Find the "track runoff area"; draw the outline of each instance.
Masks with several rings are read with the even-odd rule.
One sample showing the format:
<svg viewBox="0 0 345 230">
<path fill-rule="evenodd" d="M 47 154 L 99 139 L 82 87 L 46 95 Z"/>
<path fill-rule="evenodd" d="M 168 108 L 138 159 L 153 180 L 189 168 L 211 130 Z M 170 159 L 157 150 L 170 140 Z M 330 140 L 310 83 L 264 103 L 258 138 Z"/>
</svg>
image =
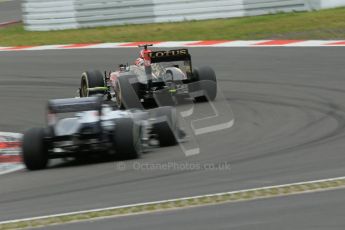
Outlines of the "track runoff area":
<svg viewBox="0 0 345 230">
<path fill-rule="evenodd" d="M 79 221 L 92 220 L 101 218 L 143 214 L 164 211 L 224 203 L 235 202 L 283 196 L 294 195 L 313 192 L 318 192 L 337 189 L 341 189 L 345 187 L 345 177 L 338 177 L 311 181 L 306 181 L 267 187 L 262 187 L 244 190 L 224 192 L 190 197 L 184 197 L 176 199 L 155 201 L 156 202 L 140 203 L 87 210 L 78 212 L 62 213 L 54 215 L 44 216 L 40 216 L 29 218 L 4 221 L 0 222 L 0 229 L 19 229 L 52 225 Z M 334 47 L 345 46 L 345 41 L 308 41 L 274 40 L 265 40 L 263 41 L 200 41 L 178 42 L 152 42 L 157 47 L 325 47 Z M 6 132 L 0 132 L 0 176 L 23 169 L 20 156 L 21 134 Z M 10 52 L 15 51 L 74 49 L 115 48 L 126 48 L 135 47 L 142 42 L 131 42 L 129 43 L 118 43 L 84 44 L 55 45 L 41 46 L 9 47 L 0 47 L 0 51 Z"/>
</svg>

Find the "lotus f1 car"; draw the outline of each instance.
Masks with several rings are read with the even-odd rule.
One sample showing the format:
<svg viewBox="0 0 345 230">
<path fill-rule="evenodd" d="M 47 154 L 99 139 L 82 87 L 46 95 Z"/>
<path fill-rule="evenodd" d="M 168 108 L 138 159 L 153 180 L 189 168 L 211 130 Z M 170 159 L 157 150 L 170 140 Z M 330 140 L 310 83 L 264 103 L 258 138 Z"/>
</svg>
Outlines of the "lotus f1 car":
<svg viewBox="0 0 345 230">
<path fill-rule="evenodd" d="M 28 170 L 36 170 L 45 168 L 47 166 L 49 159 L 58 158 L 74 157 L 78 158 L 83 157 L 89 154 L 108 154 L 116 156 L 121 159 L 131 159 L 140 157 L 143 145 L 152 142 L 152 139 L 158 140 L 161 146 L 165 146 L 176 145 L 183 132 L 179 129 L 175 111 L 173 107 L 163 107 L 150 110 L 114 110 L 108 105 L 103 103 L 103 98 L 99 97 L 90 97 L 86 98 L 58 99 L 48 101 L 47 128 L 32 128 L 25 132 L 23 138 L 22 150 L 23 160 Z"/>
<path fill-rule="evenodd" d="M 167 105 L 177 105 L 177 99 L 184 98 L 189 98 L 198 101 L 215 100 L 217 93 L 217 85 L 215 73 L 211 67 L 192 68 L 191 55 L 187 49 L 181 49 L 162 51 L 153 51 L 148 49 L 150 44 L 138 46 L 142 48 L 139 56 L 134 65 L 120 64 L 118 70 L 103 74 L 99 71 L 87 71 L 82 74 L 79 92 L 79 97 L 87 97 L 99 93 L 103 94 L 105 99 L 115 101 L 119 108 L 125 109 L 136 108 L 148 108 Z"/>
</svg>

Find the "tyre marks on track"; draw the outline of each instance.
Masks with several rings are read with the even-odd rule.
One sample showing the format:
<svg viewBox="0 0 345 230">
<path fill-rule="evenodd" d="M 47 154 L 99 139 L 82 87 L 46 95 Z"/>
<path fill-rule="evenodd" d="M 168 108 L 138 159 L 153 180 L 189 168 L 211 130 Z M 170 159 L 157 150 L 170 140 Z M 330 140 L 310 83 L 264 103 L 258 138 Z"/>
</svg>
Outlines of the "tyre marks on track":
<svg viewBox="0 0 345 230">
<path fill-rule="evenodd" d="M 270 146 L 262 151 L 258 151 L 256 145 L 255 147 L 257 154 L 254 153 L 249 156 L 244 158 L 240 156 L 233 159 L 232 163 L 237 163 L 260 158 L 270 157 L 282 154 L 293 154 L 297 151 L 314 147 L 320 147 L 340 140 L 345 137 L 345 107 L 339 103 L 339 99 L 345 97 L 345 91 L 335 86 L 331 87 L 325 87 L 287 82 L 266 82 L 235 80 L 231 80 L 232 84 L 243 85 L 249 87 L 255 84 L 257 88 L 261 87 L 263 88 L 272 85 L 279 87 L 282 93 L 273 96 L 262 92 L 254 92 L 232 91 L 232 96 L 226 99 L 234 103 L 249 105 L 259 105 L 263 108 L 278 108 L 271 111 L 276 116 L 280 116 L 286 123 L 276 127 L 275 135 L 266 137 L 264 141 L 260 142 L 262 146 Z M 288 108 L 292 111 L 295 111 L 295 114 L 287 111 L 286 114 L 277 112 L 279 108 Z M 296 120 L 297 115 L 301 117 L 306 121 L 297 125 Z M 258 117 L 261 111 L 256 111 L 254 106 L 249 106 Z M 282 142 L 277 147 L 271 148 L 277 142 Z M 284 139 L 292 140 L 288 144 Z M 290 129 L 283 128 L 289 125 Z M 335 95 L 332 98 L 328 95 Z M 228 81 L 223 79 L 221 81 Z M 316 94 L 314 90 L 318 91 Z"/>
</svg>

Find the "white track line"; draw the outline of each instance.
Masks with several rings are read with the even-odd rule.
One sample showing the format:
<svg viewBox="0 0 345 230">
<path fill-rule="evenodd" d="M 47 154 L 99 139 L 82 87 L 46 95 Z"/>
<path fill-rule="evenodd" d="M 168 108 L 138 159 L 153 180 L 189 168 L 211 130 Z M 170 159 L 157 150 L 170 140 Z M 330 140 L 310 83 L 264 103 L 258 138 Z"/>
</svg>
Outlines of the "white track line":
<svg viewBox="0 0 345 230">
<path fill-rule="evenodd" d="M 4 175 L 18 171 L 19 171 L 25 168 L 24 165 L 22 165 L 18 163 L 17 166 L 16 166 L 13 168 L 8 170 L 2 171 L 1 170 L 0 175 Z"/>
<path fill-rule="evenodd" d="M 50 218 L 55 218 L 74 215 L 106 211 L 110 210 L 126 208 L 132 208 L 140 206 L 151 205 L 163 204 L 169 202 L 178 202 L 187 200 L 204 198 L 211 197 L 228 195 L 242 193 L 254 192 L 260 190 L 271 190 L 283 188 L 291 186 L 306 185 L 317 184 L 317 183 L 338 181 L 341 180 L 345 180 L 345 177 L 336 177 L 338 178 L 320 179 L 322 180 L 307 181 L 280 185 L 263 187 L 256 188 L 243 190 L 219 193 L 196 196 L 187 197 L 172 199 L 151 202 L 139 203 L 127 205 L 115 206 L 105 208 L 85 210 L 86 211 L 80 211 L 64 213 L 28 218 L 19 219 L 4 221 L 0 222 L 0 226 L 6 224 L 17 223 L 25 221 L 32 221 L 45 219 Z M 310 190 L 300 191 L 292 194 L 278 195 L 277 196 L 273 195 L 271 197 L 294 195 L 306 193 L 317 192 L 331 190 L 335 189 L 344 188 L 344 184 L 343 186 L 336 186 L 329 188 L 326 187 L 322 189 L 314 190 Z M 252 198 L 247 200 L 253 200 Z M 263 197 L 266 198 L 271 198 L 269 197 Z M 261 199 L 260 197 L 256 199 Z M 162 211 L 161 209 L 157 211 Z M 136 212 L 132 214 L 137 214 Z"/>
<path fill-rule="evenodd" d="M 6 132 L 0 132 L 0 136 L 7 136 L 20 139 L 21 137 L 22 139 L 22 134 L 20 133 Z"/>
</svg>

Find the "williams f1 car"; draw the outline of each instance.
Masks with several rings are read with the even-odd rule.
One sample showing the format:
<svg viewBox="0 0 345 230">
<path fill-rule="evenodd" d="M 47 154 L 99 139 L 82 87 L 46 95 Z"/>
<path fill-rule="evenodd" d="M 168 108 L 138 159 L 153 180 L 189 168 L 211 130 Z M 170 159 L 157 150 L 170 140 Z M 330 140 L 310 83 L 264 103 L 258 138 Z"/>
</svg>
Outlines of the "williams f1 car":
<svg viewBox="0 0 345 230">
<path fill-rule="evenodd" d="M 180 99 L 184 99 L 188 98 L 197 101 L 212 101 L 216 98 L 217 92 L 217 84 L 215 72 L 212 68 L 206 66 L 193 69 L 192 65 L 191 56 L 187 49 L 181 49 L 162 51 L 153 51 L 148 49 L 150 44 L 138 46 L 143 48 L 140 52 L 139 56 L 134 65 L 123 64 L 119 65 L 119 70 L 101 73 L 100 71 L 88 71 L 83 73 L 81 79 L 81 85 L 78 92 L 80 97 L 87 97 L 97 94 L 103 94 L 106 100 L 113 100 L 121 109 L 140 108 L 150 108 L 158 106 L 171 105 L 176 105 Z"/>
<path fill-rule="evenodd" d="M 74 157 L 79 158 L 91 154 L 103 154 L 116 156 L 120 159 L 131 159 L 140 157 L 143 146 L 148 145 L 152 142 L 159 142 L 160 146 L 168 146 L 177 144 L 178 139 L 182 137 L 183 133 L 179 128 L 175 110 L 171 107 L 162 107 L 149 110 L 115 110 L 107 104 L 103 103 L 103 98 L 97 96 L 85 98 L 57 99 L 48 101 L 47 118 L 47 128 L 33 128 L 26 131 L 23 136 L 22 151 L 23 160 L 28 170 L 33 170 L 44 169 L 48 164 L 49 159 L 58 158 Z"/>
</svg>

